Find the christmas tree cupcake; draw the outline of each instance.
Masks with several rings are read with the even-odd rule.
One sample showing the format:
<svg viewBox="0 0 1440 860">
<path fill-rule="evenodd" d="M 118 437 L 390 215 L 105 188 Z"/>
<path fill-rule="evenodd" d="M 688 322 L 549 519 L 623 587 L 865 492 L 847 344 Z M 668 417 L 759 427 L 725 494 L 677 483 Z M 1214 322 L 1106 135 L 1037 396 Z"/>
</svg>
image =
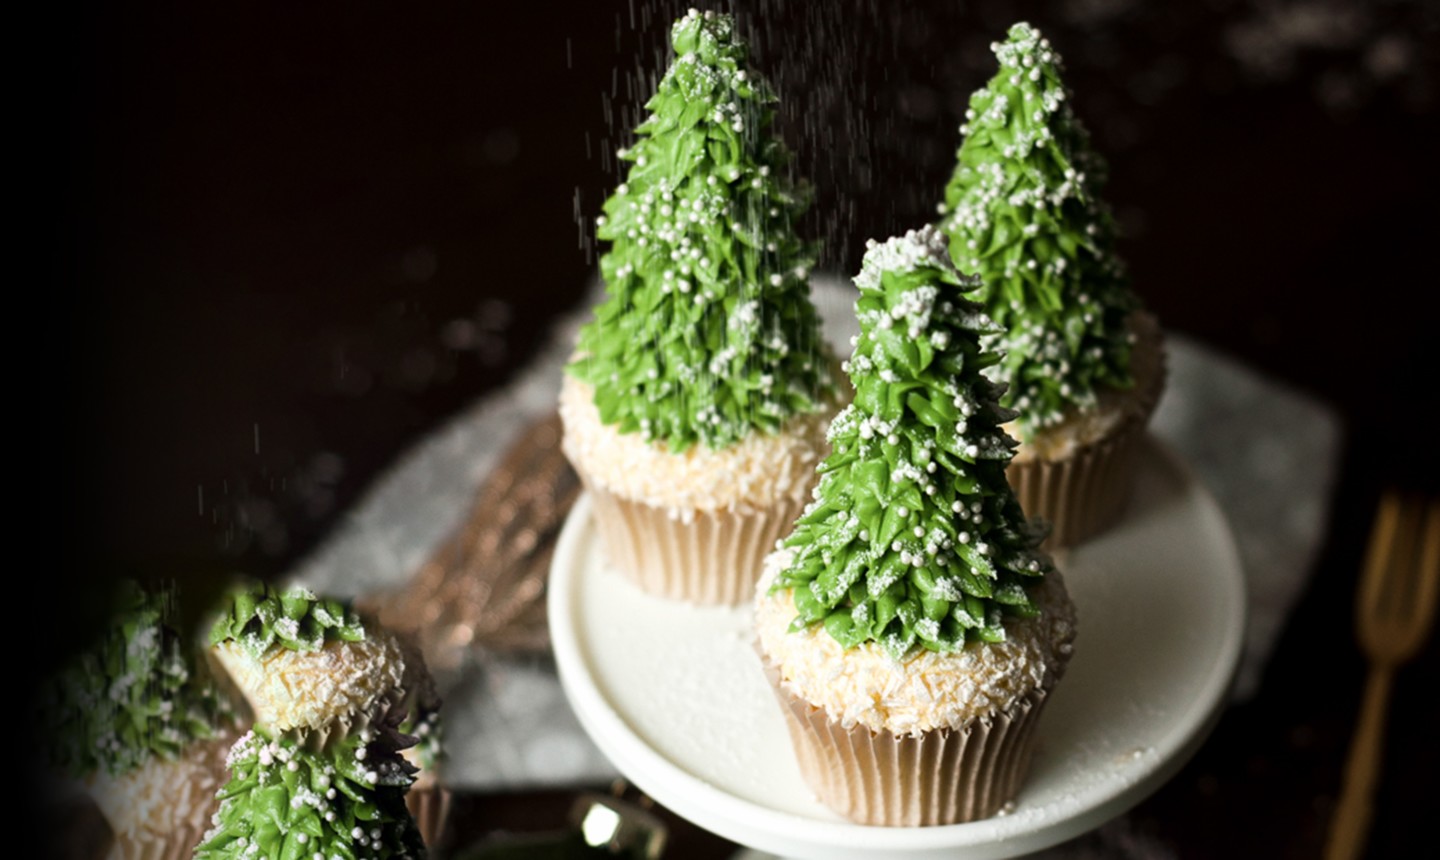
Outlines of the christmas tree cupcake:
<svg viewBox="0 0 1440 860">
<path fill-rule="evenodd" d="M 123 582 L 114 616 L 99 641 L 82 652 L 44 686 L 41 702 L 42 724 L 52 731 L 47 746 L 49 762 L 68 777 L 81 781 L 113 830 L 111 860 L 175 860 L 187 858 L 216 808 L 215 793 L 224 780 L 224 755 L 239 733 L 233 710 L 172 623 L 173 594 L 147 592 L 134 582 Z"/>
<path fill-rule="evenodd" d="M 1004 474 L 1015 444 L 1000 426 L 1014 415 L 996 402 L 1001 388 L 982 374 L 999 359 L 980 344 L 996 330 L 977 305 L 963 298 L 977 283 L 959 276 L 948 258 L 944 235 L 929 227 L 869 248 L 856 281 L 861 290 L 856 309 L 861 331 L 847 366 L 856 396 L 829 428 L 833 451 L 823 462 L 817 495 L 780 548 L 768 557 L 757 594 L 756 629 L 763 662 L 781 700 L 802 773 L 823 802 L 855 822 L 884 825 L 935 825 L 992 816 L 1016 796 L 1026 770 L 1042 705 L 1067 665 L 1074 635 L 1074 608 L 1048 555 L 1038 548 L 1044 534 L 1025 520 Z"/>
<path fill-rule="evenodd" d="M 415 740 L 397 731 L 420 687 L 428 683 L 428 674 L 406 658 L 419 652 L 403 648 L 393 635 L 367 624 L 345 605 L 297 587 L 282 591 L 258 584 L 235 591 L 211 629 L 212 650 L 253 706 L 255 726 L 235 744 L 228 757 L 230 780 L 220 792 L 221 803 L 212 827 L 195 850 L 196 860 L 285 860 L 314 857 L 417 858 L 425 856 L 425 847 L 405 800 L 415 772 L 400 752 Z"/>
<path fill-rule="evenodd" d="M 728 16 L 690 11 L 671 30 L 675 57 L 652 99 L 634 145 L 619 155 L 629 165 L 626 179 L 606 201 L 596 234 L 610 245 L 600 264 L 608 295 L 582 331 L 561 395 L 565 451 L 591 495 L 598 529 L 612 562 L 649 592 L 700 603 L 737 604 L 749 600 L 762 558 L 804 505 L 825 449 L 824 429 L 838 405 L 831 354 L 822 341 L 807 282 L 815 247 L 798 236 L 794 225 L 809 203 L 805 189 L 788 179 L 790 155 L 772 129 L 776 99 L 769 85 L 746 65 L 746 49 Z"/>
<path fill-rule="evenodd" d="M 951 257 L 961 271 L 981 277 L 980 302 L 1003 330 L 988 345 L 1005 355 L 994 376 L 1008 385 L 1001 402 L 1019 413 L 1009 429 L 1021 442 L 1009 473 L 1024 510 L 1051 523 L 1050 548 L 1074 545 L 1112 525 L 1120 517 L 1132 486 L 1138 446 L 1164 385 L 1162 334 L 1153 316 L 1141 311 L 1114 250 L 1116 232 L 1110 213 L 1098 196 L 1106 168 L 1073 112 L 1069 93 L 1061 80 L 1061 59 L 1049 42 L 1026 23 L 1012 26 L 1007 41 L 993 46 L 1002 68 L 989 84 L 971 97 L 956 168 L 946 191 L 941 228 L 948 234 Z"/>
</svg>

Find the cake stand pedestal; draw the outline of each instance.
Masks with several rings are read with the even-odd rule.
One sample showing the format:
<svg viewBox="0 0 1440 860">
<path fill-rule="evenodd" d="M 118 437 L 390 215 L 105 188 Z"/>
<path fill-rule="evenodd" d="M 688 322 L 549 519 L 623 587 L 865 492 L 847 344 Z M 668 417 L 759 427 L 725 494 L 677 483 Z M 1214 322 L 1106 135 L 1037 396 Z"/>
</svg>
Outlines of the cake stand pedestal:
<svg viewBox="0 0 1440 860">
<path fill-rule="evenodd" d="M 750 608 L 696 607 L 645 595 L 607 564 L 592 522 L 588 497 L 578 500 L 558 541 L 549 584 L 549 622 L 561 684 L 583 727 L 629 781 L 675 813 L 724 838 L 767 854 L 822 860 L 1003 858 L 1040 850 L 1097 827 L 1140 801 L 1170 778 L 1202 743 L 1221 713 L 1241 654 L 1246 608 L 1244 577 L 1233 537 L 1219 508 L 1183 462 L 1153 439 L 1147 441 L 1134 498 L 1122 522 L 1112 531 L 1056 558 L 1079 612 L 1079 629 L 1073 661 L 1047 703 L 1029 776 L 1011 810 L 997 817 L 972 823 L 918 828 L 875 827 L 850 823 L 821 805 L 801 779 L 782 715 L 754 649 Z"/>
</svg>

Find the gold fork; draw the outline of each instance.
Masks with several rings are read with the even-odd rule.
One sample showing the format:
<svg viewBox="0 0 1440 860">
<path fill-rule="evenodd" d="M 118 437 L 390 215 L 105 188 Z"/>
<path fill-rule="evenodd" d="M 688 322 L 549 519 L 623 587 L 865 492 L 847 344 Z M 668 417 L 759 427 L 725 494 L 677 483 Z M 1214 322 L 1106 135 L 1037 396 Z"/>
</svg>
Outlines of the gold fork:
<svg viewBox="0 0 1440 860">
<path fill-rule="evenodd" d="M 1394 670 L 1414 656 L 1428 636 L 1434 620 L 1437 594 L 1440 590 L 1440 501 L 1418 499 L 1391 489 L 1382 496 L 1365 559 L 1357 597 L 1357 639 L 1371 666 L 1359 720 L 1346 764 L 1344 789 L 1331 829 L 1327 858 L 1335 860 L 1357 857 L 1362 853 L 1371 818 L 1373 793 L 1382 757 L 1382 740 Z"/>
</svg>

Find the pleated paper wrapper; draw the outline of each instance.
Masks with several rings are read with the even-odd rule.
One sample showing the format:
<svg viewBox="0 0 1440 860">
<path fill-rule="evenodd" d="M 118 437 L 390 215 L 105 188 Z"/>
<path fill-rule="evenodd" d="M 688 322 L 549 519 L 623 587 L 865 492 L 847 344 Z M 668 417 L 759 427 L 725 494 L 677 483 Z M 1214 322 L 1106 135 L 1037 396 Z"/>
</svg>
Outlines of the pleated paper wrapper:
<svg viewBox="0 0 1440 860">
<path fill-rule="evenodd" d="M 665 598 L 705 605 L 739 605 L 751 602 L 765 555 L 774 549 L 777 540 L 787 533 L 804 508 L 804 500 L 783 498 L 766 511 L 747 513 L 732 511 L 696 512 L 691 520 L 673 517 L 664 509 L 622 497 L 586 481 L 586 487 L 592 499 L 595 524 L 611 563 L 644 591 Z"/>
<path fill-rule="evenodd" d="M 898 735 L 860 725 L 847 729 L 824 712 L 781 687 L 777 668 L 765 660 L 766 673 L 781 704 L 801 774 L 823 804 L 852 821 L 863 824 L 889 826 L 930 826 L 967 822 L 991 817 L 1016 798 L 1027 774 L 1036 739 L 1035 729 L 1050 687 L 1036 688 L 1005 710 L 989 716 L 976 718 L 958 729 L 937 729 L 918 735 Z"/>
<path fill-rule="evenodd" d="M 418 782 L 406 793 L 406 805 L 415 821 L 426 847 L 432 852 L 441 845 L 446 834 L 446 826 L 452 799 L 451 791 L 432 779 Z"/>
</svg>

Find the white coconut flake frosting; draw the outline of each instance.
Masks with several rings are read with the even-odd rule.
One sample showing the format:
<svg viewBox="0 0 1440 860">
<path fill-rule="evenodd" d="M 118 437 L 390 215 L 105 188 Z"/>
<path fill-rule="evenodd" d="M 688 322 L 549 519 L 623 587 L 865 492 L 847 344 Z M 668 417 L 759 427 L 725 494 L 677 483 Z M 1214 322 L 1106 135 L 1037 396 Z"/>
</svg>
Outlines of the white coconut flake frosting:
<svg viewBox="0 0 1440 860">
<path fill-rule="evenodd" d="M 587 481 L 617 495 L 666 510 L 673 518 L 687 520 L 697 513 L 719 511 L 751 513 L 768 509 L 782 498 L 806 499 L 816 479 L 816 468 L 830 450 L 824 434 L 835 408 L 794 416 L 778 434 L 753 433 L 736 444 L 716 451 L 697 443 L 681 454 L 671 453 L 662 442 L 647 442 L 637 433 L 622 433 L 601 421 L 590 386 L 566 374 L 558 404 L 565 429 L 562 446 L 568 458 Z"/>
<path fill-rule="evenodd" d="M 1091 409 L 1071 408 L 1060 422 L 1038 430 L 1030 441 L 1021 444 L 1015 452 L 1014 462 L 1027 462 L 1038 459 L 1053 462 L 1071 457 L 1078 449 L 1108 437 L 1129 420 L 1144 420 L 1158 399 L 1164 376 L 1164 361 L 1161 330 L 1152 314 L 1136 310 L 1128 320 L 1132 338 L 1131 370 L 1135 385 L 1128 389 L 1103 388 L 1097 392 L 1098 403 Z M 1012 437 L 1018 438 L 1017 426 L 1012 422 L 1002 427 Z"/>
<path fill-rule="evenodd" d="M 139 767 L 117 777 L 100 772 L 93 775 L 85 782 L 89 791 L 116 835 L 134 841 L 156 841 L 175 835 L 196 835 L 204 830 L 217 803 L 216 794 L 227 778 L 224 765 L 227 751 L 235 735 L 229 735 L 193 744 L 178 758 L 171 760 L 153 757 Z M 194 832 L 182 833 L 186 827 Z"/>
<path fill-rule="evenodd" d="M 249 702 L 257 723 L 282 731 L 294 728 L 315 728 L 339 717 L 368 714 L 400 685 L 406 664 L 398 640 L 386 631 L 371 631 L 364 640 L 354 642 L 330 641 L 320 650 L 306 652 L 277 648 L 258 661 L 238 643 L 230 639 L 214 645 L 214 653 Z"/>
<path fill-rule="evenodd" d="M 947 654 L 918 650 L 897 663 L 874 641 L 846 650 L 818 624 L 795 633 L 788 630 L 796 614 L 790 589 L 767 593 L 775 576 L 786 566 L 793 551 L 783 548 L 768 556 L 757 590 L 756 630 L 763 656 L 779 674 L 781 689 L 820 709 L 847 730 L 859 726 L 900 735 L 917 735 L 937 729 L 957 729 L 971 720 L 1003 712 L 1037 688 L 1053 682 L 1069 660 L 1076 631 L 1075 610 L 1059 573 L 1049 573 L 1033 595 L 1041 613 L 1032 619 L 1010 619 L 1006 623 L 1007 640 L 999 643 L 972 643 L 961 651 Z"/>
</svg>

